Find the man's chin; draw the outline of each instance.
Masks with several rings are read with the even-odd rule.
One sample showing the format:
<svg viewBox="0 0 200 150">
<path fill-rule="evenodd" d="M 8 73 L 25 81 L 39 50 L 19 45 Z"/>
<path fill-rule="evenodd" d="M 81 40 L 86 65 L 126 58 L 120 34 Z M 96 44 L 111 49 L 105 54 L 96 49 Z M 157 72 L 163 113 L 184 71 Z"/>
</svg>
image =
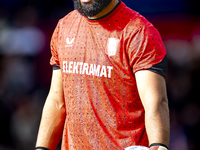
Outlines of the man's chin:
<svg viewBox="0 0 200 150">
<path fill-rule="evenodd" d="M 112 0 L 92 0 L 94 1 L 88 0 L 74 0 L 74 5 L 75 9 L 76 9 L 83 15 L 87 17 L 92 17 L 98 14 L 99 13 L 105 8 L 109 5 Z"/>
</svg>

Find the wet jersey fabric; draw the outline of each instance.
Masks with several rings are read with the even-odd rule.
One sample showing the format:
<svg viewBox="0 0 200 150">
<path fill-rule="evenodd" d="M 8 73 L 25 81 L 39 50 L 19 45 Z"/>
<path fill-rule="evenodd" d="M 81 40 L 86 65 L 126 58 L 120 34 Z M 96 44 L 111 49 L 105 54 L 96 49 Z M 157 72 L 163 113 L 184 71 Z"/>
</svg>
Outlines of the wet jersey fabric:
<svg viewBox="0 0 200 150">
<path fill-rule="evenodd" d="M 66 120 L 64 128 L 62 143 L 62 150 L 121 150 L 128 146 L 139 145 L 148 146 L 148 138 L 145 130 L 144 115 L 144 109 L 139 96 L 137 89 L 135 77 L 135 72 L 146 69 L 150 69 L 153 66 L 162 62 L 166 55 L 166 51 L 160 36 L 154 26 L 138 13 L 130 9 L 121 1 L 111 13 L 97 20 L 90 20 L 82 15 L 76 10 L 71 12 L 59 21 L 51 40 L 51 47 L 52 57 L 50 61 L 51 65 L 57 66 L 61 68 L 66 108 Z"/>
</svg>

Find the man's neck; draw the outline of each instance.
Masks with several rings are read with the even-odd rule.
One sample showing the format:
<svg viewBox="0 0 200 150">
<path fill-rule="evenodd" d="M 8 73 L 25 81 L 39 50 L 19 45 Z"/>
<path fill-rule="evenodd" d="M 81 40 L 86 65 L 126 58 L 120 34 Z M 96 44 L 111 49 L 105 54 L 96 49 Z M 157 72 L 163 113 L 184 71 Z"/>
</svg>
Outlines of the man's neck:
<svg viewBox="0 0 200 150">
<path fill-rule="evenodd" d="M 112 0 L 112 2 L 105 8 L 99 13 L 96 15 L 92 17 L 87 17 L 90 19 L 97 19 L 107 14 L 114 9 L 114 8 L 118 3 L 120 1 L 116 0 Z"/>
</svg>

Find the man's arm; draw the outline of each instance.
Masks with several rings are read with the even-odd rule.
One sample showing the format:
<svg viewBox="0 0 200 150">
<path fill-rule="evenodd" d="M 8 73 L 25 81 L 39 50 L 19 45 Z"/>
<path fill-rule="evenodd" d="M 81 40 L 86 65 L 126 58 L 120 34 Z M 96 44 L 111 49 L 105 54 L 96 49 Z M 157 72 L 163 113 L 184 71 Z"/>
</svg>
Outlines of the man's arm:
<svg viewBox="0 0 200 150">
<path fill-rule="evenodd" d="M 42 117 L 38 134 L 36 145 L 36 147 L 43 147 L 47 148 L 51 150 L 55 150 L 57 146 L 61 139 L 66 115 L 65 104 L 63 96 L 62 76 L 61 73 L 60 69 L 58 70 L 54 70 L 53 72 L 51 84 L 51 87 L 44 106 L 43 110 Z"/>
<path fill-rule="evenodd" d="M 149 140 L 149 144 L 156 143 L 160 143 L 166 145 L 168 148 L 169 144 L 170 126 L 169 121 L 169 116 L 168 101 L 166 91 L 166 85 L 164 77 L 158 74 L 148 70 L 143 70 L 135 73 L 138 90 L 144 107 L 145 109 L 145 124 L 147 133 Z"/>
</svg>

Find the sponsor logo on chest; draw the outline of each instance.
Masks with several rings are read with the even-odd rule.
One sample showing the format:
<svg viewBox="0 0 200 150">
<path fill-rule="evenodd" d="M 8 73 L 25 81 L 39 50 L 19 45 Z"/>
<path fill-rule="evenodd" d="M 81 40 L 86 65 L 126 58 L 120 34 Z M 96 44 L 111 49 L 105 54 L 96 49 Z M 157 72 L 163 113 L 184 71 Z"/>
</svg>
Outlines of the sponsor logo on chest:
<svg viewBox="0 0 200 150">
<path fill-rule="evenodd" d="M 80 74 L 91 75 L 101 77 L 111 78 L 111 75 L 113 68 L 112 66 L 107 66 L 101 65 L 91 64 L 80 62 L 69 61 L 69 62 L 67 61 L 63 61 L 63 72 L 66 73 Z"/>
</svg>

